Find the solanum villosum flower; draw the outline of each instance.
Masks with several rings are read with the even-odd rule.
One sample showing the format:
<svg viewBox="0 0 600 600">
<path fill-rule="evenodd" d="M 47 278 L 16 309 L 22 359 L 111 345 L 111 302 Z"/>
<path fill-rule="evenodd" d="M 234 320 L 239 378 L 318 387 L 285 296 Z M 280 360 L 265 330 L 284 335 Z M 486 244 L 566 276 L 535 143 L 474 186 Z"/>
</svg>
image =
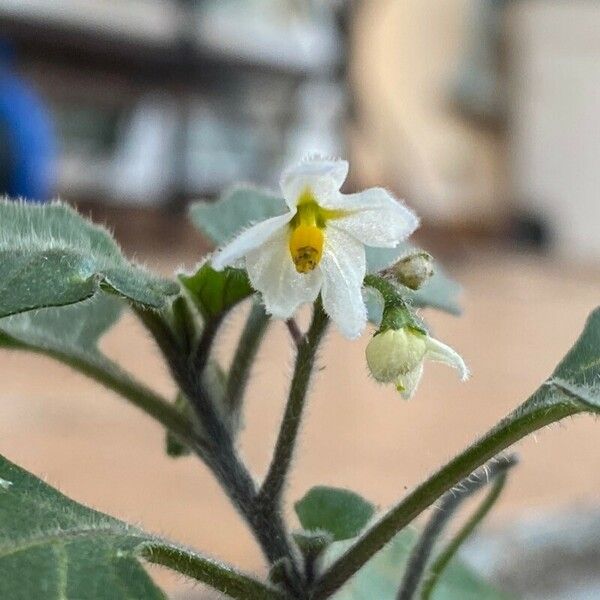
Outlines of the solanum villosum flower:
<svg viewBox="0 0 600 600">
<path fill-rule="evenodd" d="M 428 335 L 424 330 L 408 325 L 395 329 L 389 328 L 377 333 L 369 343 L 366 349 L 367 362 L 371 373 L 376 380 L 383 383 L 394 383 L 397 389 L 405 399 L 411 399 L 422 376 L 425 359 L 445 363 L 459 370 L 462 380 L 468 377 L 468 370 L 463 360 L 458 353 L 448 346 Z"/>
<path fill-rule="evenodd" d="M 268 312 L 278 318 L 289 319 L 302 304 L 313 302 L 320 292 L 325 310 L 344 335 L 352 339 L 360 335 L 366 323 L 366 310 L 361 291 L 366 270 L 365 246 L 382 247 L 395 247 L 417 228 L 418 220 L 414 213 L 381 188 L 372 188 L 359 193 L 346 195 L 339 192 L 348 172 L 348 162 L 341 160 L 309 159 L 286 171 L 281 178 L 281 189 L 289 210 L 286 214 L 268 219 L 245 230 L 216 254 L 211 263 L 217 271 L 234 264 L 244 266 L 255 289 L 261 292 Z"/>
</svg>

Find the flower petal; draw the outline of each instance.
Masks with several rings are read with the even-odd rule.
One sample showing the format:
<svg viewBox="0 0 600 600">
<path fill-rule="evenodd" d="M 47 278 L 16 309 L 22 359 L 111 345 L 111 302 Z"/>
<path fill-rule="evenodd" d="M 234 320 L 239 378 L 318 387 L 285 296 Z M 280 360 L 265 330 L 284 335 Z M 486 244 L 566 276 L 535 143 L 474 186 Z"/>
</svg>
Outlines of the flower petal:
<svg viewBox="0 0 600 600">
<path fill-rule="evenodd" d="M 290 318 L 301 304 L 314 301 L 318 295 L 321 286 L 322 276 L 319 268 L 307 274 L 301 274 L 297 272 L 291 258 L 288 246 L 288 232 L 286 228 L 281 232 L 276 234 L 260 247 L 248 253 L 246 257 L 246 267 L 250 281 L 253 287 L 262 293 L 263 299 L 267 312 L 277 318 L 284 319 Z"/>
<path fill-rule="evenodd" d="M 308 187 L 315 196 L 320 204 L 328 200 L 330 196 L 336 196 L 348 173 L 349 165 L 346 160 L 310 158 L 301 162 L 285 171 L 280 179 L 280 186 L 288 206 L 293 209 L 297 204 L 298 199 L 303 192 Z"/>
<path fill-rule="evenodd" d="M 444 363 L 459 370 L 461 376 L 461 380 L 466 380 L 469 376 L 469 371 L 464 361 L 460 355 L 450 347 L 435 339 L 435 338 L 427 337 L 427 347 L 426 358 L 433 361 Z"/>
<path fill-rule="evenodd" d="M 232 265 L 240 258 L 263 244 L 279 230 L 283 228 L 290 222 L 296 211 L 292 211 L 284 215 L 273 217 L 258 223 L 250 227 L 242 232 L 228 244 L 223 248 L 217 252 L 211 260 L 211 263 L 214 269 L 221 270 L 225 267 Z"/>
<path fill-rule="evenodd" d="M 396 384 L 397 390 L 400 392 L 403 399 L 408 400 L 412 398 L 421 379 L 424 367 L 423 362 L 421 362 L 416 368 L 397 378 Z"/>
<path fill-rule="evenodd" d="M 346 337 L 353 339 L 360 335 L 366 325 L 367 315 L 361 289 L 366 270 L 365 254 L 363 245 L 351 236 L 330 224 L 326 229 L 326 242 L 323 257 L 320 265 L 323 275 L 322 295 L 324 308 L 327 313 Z"/>
<path fill-rule="evenodd" d="M 372 188 L 359 193 L 347 195 L 340 194 L 329 197 L 323 206 L 332 209 L 337 209 L 352 212 L 348 216 L 336 219 L 335 225 L 347 231 L 366 245 L 378 247 L 395 247 L 413 233 L 419 225 L 419 220 L 412 210 L 394 198 L 384 188 Z"/>
</svg>

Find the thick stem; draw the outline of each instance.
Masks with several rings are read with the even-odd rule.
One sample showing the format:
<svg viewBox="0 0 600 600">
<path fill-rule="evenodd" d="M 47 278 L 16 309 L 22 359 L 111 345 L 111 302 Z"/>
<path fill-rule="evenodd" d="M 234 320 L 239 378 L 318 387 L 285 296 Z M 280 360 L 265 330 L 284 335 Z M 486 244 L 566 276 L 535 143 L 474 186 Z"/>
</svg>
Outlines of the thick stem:
<svg viewBox="0 0 600 600">
<path fill-rule="evenodd" d="M 248 576 L 216 562 L 179 547 L 161 543 L 151 543 L 142 548 L 141 555 L 150 563 L 161 565 L 204 583 L 234 599 L 241 600 L 285 600 L 286 596 L 282 593 Z"/>
<path fill-rule="evenodd" d="M 401 530 L 408 525 L 444 493 L 484 463 L 530 433 L 561 419 L 583 410 L 575 404 L 562 403 L 551 406 L 535 403 L 535 395 L 529 401 L 506 418 L 478 441 L 439 470 L 431 477 L 406 496 L 401 502 L 391 509 L 319 578 L 311 595 L 311 600 L 320 600 L 329 597 L 340 587 L 366 562 Z"/>
<path fill-rule="evenodd" d="M 216 406 L 214 401 L 203 384 L 200 369 L 204 368 L 206 361 L 197 353 L 193 359 L 182 355 L 168 326 L 158 313 L 139 313 L 142 320 L 154 337 L 166 358 L 174 379 L 190 403 L 202 427 L 202 437 L 207 447 L 206 451 L 198 454 L 211 470 L 236 508 L 244 518 L 252 530 L 267 560 L 272 564 L 281 558 L 289 559 L 292 571 L 288 586 L 295 596 L 301 597 L 304 587 L 303 578 L 298 567 L 298 563 L 281 516 L 267 507 L 258 496 L 255 483 L 247 469 L 237 454 L 231 432 Z M 216 328 L 204 334 L 203 356 L 208 356 L 216 331 Z"/>
<path fill-rule="evenodd" d="M 425 527 L 409 558 L 400 588 L 396 600 L 412 600 L 416 593 L 435 543 L 450 520 L 462 502 L 485 486 L 497 477 L 503 474 L 517 462 L 515 456 L 505 457 L 501 456 L 488 462 L 462 481 L 453 489 L 446 493 L 441 499 L 438 506 L 433 509 L 435 512 Z"/>
<path fill-rule="evenodd" d="M 465 524 L 454 538 L 449 542 L 447 546 L 438 556 L 429 568 L 428 574 L 424 579 L 421 589 L 420 600 L 429 600 L 430 597 L 443 572 L 462 544 L 472 533 L 485 517 L 494 505 L 501 493 L 506 483 L 506 473 L 502 473 L 495 480 L 489 492 L 477 510 Z"/>
<path fill-rule="evenodd" d="M 329 320 L 322 307 L 321 302 L 317 301 L 314 307 L 313 318 L 309 329 L 299 345 L 288 399 L 272 460 L 260 492 L 260 496 L 267 505 L 275 507 L 279 506 L 285 481 L 292 459 L 299 430 L 307 392 L 314 365 L 319 344 L 326 330 Z"/>
</svg>

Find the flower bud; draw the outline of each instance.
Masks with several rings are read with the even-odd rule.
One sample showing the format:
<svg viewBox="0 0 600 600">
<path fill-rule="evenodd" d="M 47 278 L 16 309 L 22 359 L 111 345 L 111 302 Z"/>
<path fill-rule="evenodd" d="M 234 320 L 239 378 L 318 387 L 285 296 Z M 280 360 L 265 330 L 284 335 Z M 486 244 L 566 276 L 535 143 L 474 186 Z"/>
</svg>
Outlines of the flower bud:
<svg viewBox="0 0 600 600">
<path fill-rule="evenodd" d="M 386 329 L 376 334 L 369 343 L 366 349 L 367 363 L 371 373 L 376 380 L 383 383 L 394 383 L 397 389 L 405 399 L 411 398 L 415 391 L 421 378 L 425 359 L 442 362 L 459 370 L 462 380 L 468 378 L 468 370 L 462 358 L 451 348 L 420 330 L 410 326 L 404 326 L 397 329 L 391 328 Z"/>
<path fill-rule="evenodd" d="M 390 269 L 391 273 L 399 283 L 413 290 L 421 288 L 434 274 L 433 257 L 425 252 L 420 252 L 408 256 L 400 260 Z"/>
<path fill-rule="evenodd" d="M 394 382 L 400 375 L 404 375 L 417 367 L 422 361 L 425 355 L 427 347 L 426 342 L 426 336 L 410 327 L 403 327 L 399 329 L 389 329 L 374 336 L 369 343 L 366 349 L 367 362 L 371 373 L 376 380 L 383 383 Z"/>
</svg>

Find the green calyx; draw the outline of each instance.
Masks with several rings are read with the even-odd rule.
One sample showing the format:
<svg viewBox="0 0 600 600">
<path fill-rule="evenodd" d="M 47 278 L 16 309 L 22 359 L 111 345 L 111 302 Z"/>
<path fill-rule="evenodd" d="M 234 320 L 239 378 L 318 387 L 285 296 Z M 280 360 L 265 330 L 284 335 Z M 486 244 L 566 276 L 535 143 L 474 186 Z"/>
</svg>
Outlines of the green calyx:
<svg viewBox="0 0 600 600">
<path fill-rule="evenodd" d="M 370 274 L 365 277 L 364 284 L 378 291 L 381 295 L 384 301 L 384 305 L 383 314 L 380 326 L 375 335 L 380 334 L 388 330 L 397 330 L 407 327 L 415 331 L 424 335 L 428 335 L 427 331 L 422 324 L 413 310 L 403 297 L 400 290 L 392 283 L 388 280 L 378 275 Z"/>
</svg>

